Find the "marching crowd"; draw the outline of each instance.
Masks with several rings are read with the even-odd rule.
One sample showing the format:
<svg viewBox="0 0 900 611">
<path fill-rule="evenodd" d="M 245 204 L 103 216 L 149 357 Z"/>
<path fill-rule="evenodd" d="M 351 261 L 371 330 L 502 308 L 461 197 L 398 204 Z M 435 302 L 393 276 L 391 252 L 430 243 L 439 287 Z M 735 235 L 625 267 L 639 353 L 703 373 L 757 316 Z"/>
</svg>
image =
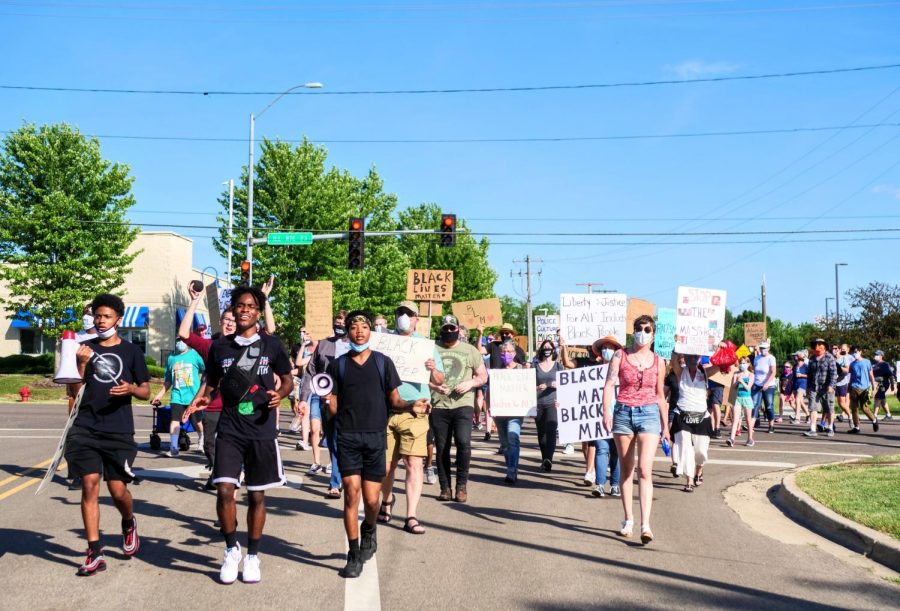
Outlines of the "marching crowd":
<svg viewBox="0 0 900 611">
<path fill-rule="evenodd" d="M 809 425 L 804 436 L 834 435 L 839 422 L 847 422 L 849 434 L 860 433 L 859 410 L 866 414 L 877 432 L 879 409 L 890 419 L 886 393 L 896 392 L 896 376 L 880 350 L 871 364 L 860 347 L 832 346 L 817 338 L 783 364 L 781 372 L 765 341 L 751 355 L 716 365 L 697 355 L 673 353 L 668 362 L 653 351 L 656 322 L 647 314 L 632 321 L 633 344 L 625 347 L 613 336 L 598 338 L 585 353 L 574 354 L 561 335 L 541 341 L 532 358 L 515 341 L 516 330 L 505 322 L 494 336 L 464 328 L 453 315 L 443 316 L 432 356 L 425 361 L 428 383 L 404 381 L 390 357 L 369 348 L 372 332 L 418 337 L 419 309 L 414 301 L 401 301 L 393 313 L 392 329 L 387 317 L 358 310 L 335 313 L 332 336 L 315 342 L 301 329 L 301 339 L 288 351 L 278 338 L 268 298 L 272 282 L 261 288 L 240 286 L 232 290 L 230 307 L 221 314 L 221 333 L 208 339 L 191 331 L 191 322 L 202 295 L 190 284 L 191 304 L 180 325 L 174 354 L 168 360 L 163 389 L 150 400 L 150 377 L 141 351 L 115 333 L 125 309 L 121 298 L 107 294 L 97 296 L 87 310 L 77 358 L 84 389 L 65 450 L 71 476 L 81 481 L 83 518 L 89 551 L 77 574 L 87 576 L 106 569 L 99 533 L 99 494 L 101 475 L 122 518 L 123 546 L 126 557 L 138 552 L 139 538 L 129 490 L 137 451 L 131 402 L 133 397 L 160 406 L 166 391 L 171 391 L 170 456 L 177 456 L 182 424 L 192 423 L 212 471 L 204 487 L 216 493 L 216 511 L 226 550 L 220 573 L 221 583 L 236 582 L 242 565 L 242 580 L 251 583 L 261 580 L 259 552 L 265 521 L 265 490 L 286 485 L 279 443 L 279 405 L 289 396 L 294 416 L 289 429 L 300 436 L 295 449 L 312 453 L 307 475 L 329 477 L 328 498 L 342 499 L 349 552 L 341 576 L 355 578 L 377 550 L 377 525 L 393 521 L 397 499 L 394 484 L 398 465 L 404 464 L 405 532 L 422 536 L 426 529 L 417 517 L 424 486 L 438 484 L 438 501 L 467 503 L 473 432 L 482 432 L 487 442 L 496 434 L 506 467 L 504 484 L 517 485 L 524 417 L 492 418 L 489 379 L 492 370 L 534 368 L 536 383 L 534 419 L 543 472 L 552 471 L 558 444 L 557 373 L 567 369 L 605 365 L 601 415 L 607 437 L 582 443 L 585 470 L 582 482 L 594 497 L 619 496 L 623 507 L 622 537 L 634 536 L 633 474 L 637 472 L 640 540 L 651 543 L 652 466 L 660 443 L 671 457 L 671 475 L 684 478 L 685 493 L 702 484 L 710 445 L 726 429 L 725 445 L 733 447 L 746 428 L 746 446 L 754 446 L 754 433 L 762 423 L 770 434 L 784 418 Z M 246 487 L 248 503 L 246 557 L 237 537 L 237 488 Z M 734 346 L 723 342 L 719 349 L 734 352 Z M 81 385 L 69 388 L 73 400 Z"/>
</svg>

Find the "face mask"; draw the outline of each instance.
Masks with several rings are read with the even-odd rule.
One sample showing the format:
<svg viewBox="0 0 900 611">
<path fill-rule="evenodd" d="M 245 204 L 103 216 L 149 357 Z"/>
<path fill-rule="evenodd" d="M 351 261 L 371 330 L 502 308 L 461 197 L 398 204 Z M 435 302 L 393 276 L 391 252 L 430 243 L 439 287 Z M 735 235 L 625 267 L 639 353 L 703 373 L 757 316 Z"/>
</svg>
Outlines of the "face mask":
<svg viewBox="0 0 900 611">
<path fill-rule="evenodd" d="M 89 315 L 84 315 L 82 321 L 84 330 L 87 331 L 94 327 L 94 321 L 93 316 Z"/>
<path fill-rule="evenodd" d="M 877 355 L 874 357 L 876 362 L 881 362 L 883 359 L 883 357 L 879 355 Z"/>
<path fill-rule="evenodd" d="M 768 351 L 768 348 L 759 348 L 759 353 L 762 355 L 766 355 Z"/>
<path fill-rule="evenodd" d="M 351 350 L 357 353 L 361 353 L 368 349 L 369 348 L 369 344 L 368 342 L 364 344 L 360 345 L 355 344 L 351 342 L 350 345 Z"/>
<path fill-rule="evenodd" d="M 177 343 L 176 341 L 175 348 L 176 352 L 180 354 L 185 352 L 189 349 L 186 343 L 182 341 L 178 341 Z"/>
<path fill-rule="evenodd" d="M 541 356 L 546 359 L 552 357 L 553 353 L 553 350 L 549 349 L 545 349 L 541 350 Z"/>
<path fill-rule="evenodd" d="M 450 343 L 459 340 L 459 331 L 446 331 L 442 330 L 440 334 L 441 340 L 446 343 Z"/>
<path fill-rule="evenodd" d="M 825 348 L 820 346 L 814 349 L 814 352 L 816 356 L 823 356 L 825 353 Z"/>
<path fill-rule="evenodd" d="M 515 355 L 512 353 L 505 352 L 501 354 L 501 361 L 506 365 L 510 364 L 513 360 Z"/>
<path fill-rule="evenodd" d="M 343 337 L 346 333 L 346 328 L 342 325 L 334 325 L 333 329 L 335 336 L 339 337 Z"/>
<path fill-rule="evenodd" d="M 615 352 L 614 349 L 609 348 L 601 349 L 601 357 L 606 361 L 610 361 L 614 355 Z"/>
<path fill-rule="evenodd" d="M 385 327 L 382 325 L 376 325 L 374 331 L 379 333 L 383 333 L 385 331 Z"/>
<path fill-rule="evenodd" d="M 399 332 L 404 333 L 408 332 L 411 328 L 411 317 L 406 314 L 402 314 L 396 318 L 396 327 Z"/>
<path fill-rule="evenodd" d="M 641 346 L 647 345 L 651 343 L 653 335 L 654 334 L 642 331 L 634 332 L 634 339 L 637 344 Z"/>
<path fill-rule="evenodd" d="M 742 372 L 746 372 L 748 369 L 748 364 L 744 363 L 740 364 L 740 369 Z"/>
<path fill-rule="evenodd" d="M 840 355 L 846 355 L 848 351 L 842 350 L 840 351 Z"/>
<path fill-rule="evenodd" d="M 98 332 L 98 337 L 102 339 L 107 339 L 111 337 L 116 334 L 116 327 L 114 326 L 109 329 L 103 332 Z"/>
<path fill-rule="evenodd" d="M 784 368 L 784 373 L 787 375 L 792 373 L 792 368 Z"/>
</svg>

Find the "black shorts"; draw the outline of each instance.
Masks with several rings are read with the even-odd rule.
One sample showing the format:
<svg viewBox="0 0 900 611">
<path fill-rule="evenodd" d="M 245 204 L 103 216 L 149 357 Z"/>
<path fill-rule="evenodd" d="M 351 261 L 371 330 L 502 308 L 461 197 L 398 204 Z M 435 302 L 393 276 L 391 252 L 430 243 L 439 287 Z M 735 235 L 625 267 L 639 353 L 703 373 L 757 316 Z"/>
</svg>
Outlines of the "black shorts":
<svg viewBox="0 0 900 611">
<path fill-rule="evenodd" d="M 170 405 L 171 411 L 171 418 L 173 422 L 176 422 L 180 425 L 185 411 L 188 406 L 179 404 L 173 404 Z M 201 417 L 201 412 L 195 410 L 189 417 L 189 421 L 194 428 L 196 430 Z"/>
<path fill-rule="evenodd" d="M 724 386 L 715 382 L 708 382 L 708 409 L 712 409 L 714 405 L 722 405 L 724 396 Z"/>
<path fill-rule="evenodd" d="M 132 434 L 107 433 L 94 431 L 86 428 L 73 426 L 70 430 L 66 442 L 65 458 L 68 464 L 69 475 L 77 477 L 98 473 L 107 481 L 122 481 L 128 484 L 134 480 L 133 466 L 137 453 L 137 447 Z"/>
<path fill-rule="evenodd" d="M 364 481 L 381 482 L 386 474 L 386 453 L 387 447 L 386 432 L 343 432 L 339 431 L 337 435 L 337 458 L 339 470 L 342 477 L 360 475 Z"/>
<path fill-rule="evenodd" d="M 835 396 L 840 397 L 848 396 L 850 387 L 849 383 L 841 386 L 835 386 Z"/>
<path fill-rule="evenodd" d="M 429 426 L 428 431 L 426 437 L 426 444 L 429 445 L 434 445 L 435 443 L 434 429 L 430 426 L 430 418 L 429 421 Z"/>
<path fill-rule="evenodd" d="M 240 488 L 240 475 L 243 467 L 247 491 L 258 491 L 276 487 L 284 486 L 286 482 L 277 439 L 266 440 L 241 438 L 217 434 L 215 445 L 215 456 L 212 479 L 212 484 L 231 483 Z"/>
</svg>

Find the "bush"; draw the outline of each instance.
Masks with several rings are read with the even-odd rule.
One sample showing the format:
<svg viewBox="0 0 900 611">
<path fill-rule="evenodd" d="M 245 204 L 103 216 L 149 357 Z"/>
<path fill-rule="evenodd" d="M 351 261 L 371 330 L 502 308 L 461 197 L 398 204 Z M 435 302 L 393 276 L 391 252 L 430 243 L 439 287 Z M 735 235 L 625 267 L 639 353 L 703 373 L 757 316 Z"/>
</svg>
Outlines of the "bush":
<svg viewBox="0 0 900 611">
<path fill-rule="evenodd" d="M 145 355 L 145 363 L 149 366 L 158 366 L 157 362 L 153 357 Z"/>
<path fill-rule="evenodd" d="M 165 368 L 159 367 L 154 364 L 148 364 L 148 371 L 151 377 L 158 378 L 163 378 L 165 375 Z"/>
<path fill-rule="evenodd" d="M 9 374 L 13 373 L 26 374 L 54 374 L 54 354 L 48 353 L 39 356 L 19 355 L 13 355 L 6 357 L 0 357 L 0 373 Z"/>
</svg>

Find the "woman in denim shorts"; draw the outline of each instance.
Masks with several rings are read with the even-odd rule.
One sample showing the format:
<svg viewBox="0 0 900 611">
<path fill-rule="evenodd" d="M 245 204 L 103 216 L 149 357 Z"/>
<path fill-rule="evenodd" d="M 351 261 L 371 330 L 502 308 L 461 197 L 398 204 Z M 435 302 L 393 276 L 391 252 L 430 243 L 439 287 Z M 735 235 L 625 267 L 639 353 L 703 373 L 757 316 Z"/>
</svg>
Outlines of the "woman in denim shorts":
<svg viewBox="0 0 900 611">
<path fill-rule="evenodd" d="M 652 467 L 660 436 L 669 440 L 668 408 L 664 398 L 665 364 L 651 349 L 655 333 L 655 322 L 651 316 L 644 315 L 634 320 L 634 345 L 630 348 L 617 351 L 611 362 L 604 388 L 604 426 L 613 433 L 619 455 L 622 476 L 621 489 L 625 518 L 619 534 L 624 537 L 631 537 L 633 532 L 632 498 L 635 443 L 638 449 L 639 491 L 641 518 L 641 542 L 646 545 L 653 539 L 650 522 L 653 491 Z M 619 387 L 617 397 L 614 390 L 617 383 Z"/>
</svg>

